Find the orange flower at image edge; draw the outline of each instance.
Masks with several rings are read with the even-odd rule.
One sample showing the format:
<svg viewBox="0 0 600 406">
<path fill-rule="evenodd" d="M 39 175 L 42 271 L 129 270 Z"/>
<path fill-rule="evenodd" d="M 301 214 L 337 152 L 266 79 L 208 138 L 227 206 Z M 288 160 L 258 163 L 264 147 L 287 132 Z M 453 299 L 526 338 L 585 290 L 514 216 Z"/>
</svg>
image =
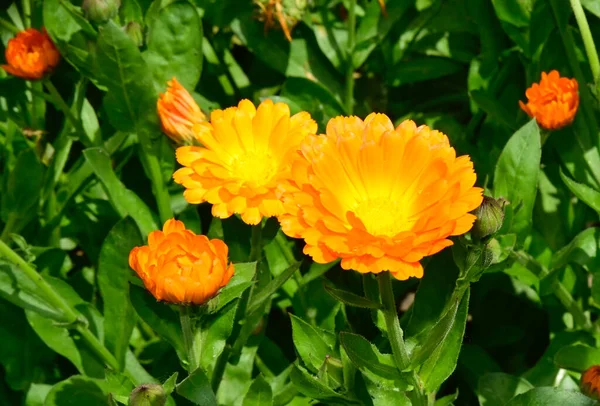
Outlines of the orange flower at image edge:
<svg viewBox="0 0 600 406">
<path fill-rule="evenodd" d="M 219 218 L 226 218 L 235 213 L 240 214 L 243 221 L 249 225 L 259 224 L 263 217 L 277 216 L 283 214 L 283 205 L 276 193 L 277 186 L 290 176 L 291 163 L 300 144 L 308 134 L 315 134 L 317 126 L 308 113 L 303 112 L 290 116 L 290 108 L 285 103 L 274 103 L 270 100 L 263 101 L 256 109 L 253 103 L 243 99 L 237 106 L 222 110 L 216 110 L 211 113 L 210 123 L 200 123 L 195 127 L 197 139 L 203 146 L 186 146 L 177 149 L 177 160 L 184 167 L 174 172 L 174 180 L 185 187 L 184 197 L 189 203 L 198 204 L 206 201 L 212 204 L 212 215 Z"/>
<path fill-rule="evenodd" d="M 206 117 L 202 112 L 189 92 L 178 82 L 176 78 L 174 78 L 166 84 L 168 84 L 168 88 L 165 94 L 161 93 L 157 103 L 157 109 L 161 122 L 163 131 L 173 140 L 179 144 L 193 144 L 196 139 L 194 129 L 195 124 L 206 121 Z"/>
<path fill-rule="evenodd" d="M 600 365 L 596 365 L 589 368 L 582 374 L 580 383 L 582 392 L 588 396 L 600 401 Z"/>
<path fill-rule="evenodd" d="M 228 263 L 228 248 L 224 242 L 216 239 L 210 240 L 205 235 L 198 235 L 187 229 L 181 221 L 170 219 L 164 225 L 162 231 L 154 231 L 148 235 L 148 246 L 136 247 L 130 252 L 129 263 L 143 281 L 145 286 L 157 300 L 180 304 L 203 304 L 216 295 L 220 289 L 227 285 L 234 272 L 234 265 Z"/>
<path fill-rule="evenodd" d="M 558 71 L 554 70 L 547 74 L 543 71 L 540 83 L 535 83 L 526 91 L 527 103 L 519 102 L 520 106 L 530 117 L 535 118 L 539 125 L 548 130 L 556 130 L 572 123 L 578 108 L 579 102 L 578 83 L 575 79 L 571 79 L 564 77 L 560 77 Z"/>
<path fill-rule="evenodd" d="M 31 80 L 42 78 L 46 74 L 53 70 L 60 61 L 60 54 L 45 31 L 41 32 L 35 29 L 31 28 L 20 32 L 15 37 L 9 40 L 5 55 L 7 64 L 1 66 L 5 71 L 12 75 Z"/>
<path fill-rule="evenodd" d="M 377 273 L 388 270 L 398 279 L 404 280 L 412 276 L 422 277 L 423 269 L 419 262 L 423 257 L 437 253 L 453 243 L 446 238 L 466 233 L 472 226 L 476 216 L 468 214 L 482 203 L 482 189 L 474 187 L 476 176 L 469 156 L 457 157 L 446 136 L 425 126 L 417 127 L 413 121 L 404 121 L 395 130 L 389 118 L 382 114 L 371 114 L 363 121 L 357 117 L 337 117 L 328 123 L 325 135 L 308 137 L 301 147 L 301 152 L 292 167 L 292 181 L 283 185 L 280 190 L 286 211 L 279 218 L 284 232 L 291 237 L 304 239 L 306 243 L 304 251 L 319 263 L 326 263 L 341 257 L 341 268 L 357 270 L 362 273 Z"/>
</svg>

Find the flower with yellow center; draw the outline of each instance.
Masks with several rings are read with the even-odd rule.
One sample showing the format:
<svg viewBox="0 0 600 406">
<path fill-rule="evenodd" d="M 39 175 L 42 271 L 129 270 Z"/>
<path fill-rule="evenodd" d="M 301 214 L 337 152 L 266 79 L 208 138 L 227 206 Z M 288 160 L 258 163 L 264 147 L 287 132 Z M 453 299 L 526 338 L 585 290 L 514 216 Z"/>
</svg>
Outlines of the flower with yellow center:
<svg viewBox="0 0 600 406">
<path fill-rule="evenodd" d="M 160 118 L 163 131 L 173 140 L 179 144 L 194 144 L 196 137 L 195 138 L 194 126 L 199 123 L 206 121 L 206 117 L 202 112 L 190 93 L 178 82 L 175 77 L 171 81 L 167 82 L 168 86 L 166 93 L 161 93 L 157 102 L 157 110 Z"/>
<path fill-rule="evenodd" d="M 466 233 L 472 226 L 476 216 L 468 214 L 482 203 L 482 189 L 474 187 L 476 176 L 469 156 L 457 157 L 446 136 L 425 126 L 417 127 L 413 121 L 405 121 L 395 128 L 389 118 L 382 114 L 371 114 L 363 121 L 357 117 L 338 117 L 329 121 L 325 135 L 308 136 L 292 166 L 292 181 L 282 185 L 279 191 L 284 202 L 285 210 L 279 218 L 283 231 L 289 236 L 306 240 L 304 251 L 319 263 L 326 263 L 341 257 L 341 268 L 357 270 L 362 273 L 377 273 L 388 270 L 398 279 L 406 279 L 411 276 L 422 277 L 423 269 L 419 262 L 423 257 L 434 254 L 453 243 L 447 237 Z"/>
<path fill-rule="evenodd" d="M 154 231 L 148 235 L 148 245 L 134 248 L 129 254 L 129 264 L 143 281 L 145 286 L 156 299 L 178 304 L 204 304 L 218 293 L 220 289 L 227 285 L 234 272 L 233 264 L 228 263 L 228 246 L 222 241 L 217 239 L 209 240 L 205 235 L 198 235 L 187 229 L 181 221 L 170 219 L 164 225 L 162 231 Z"/>
<path fill-rule="evenodd" d="M 189 203 L 198 204 L 206 201 L 212 204 L 212 215 L 219 218 L 226 218 L 235 213 L 240 214 L 244 222 L 251 225 L 258 224 L 263 217 L 277 216 L 283 213 L 283 205 L 276 193 L 277 186 L 289 177 L 292 159 L 297 155 L 298 147 L 307 135 L 316 133 L 317 126 L 308 113 L 303 112 L 290 116 L 289 107 L 283 103 L 273 103 L 270 99 L 263 102 L 256 108 L 249 100 L 242 100 L 237 106 L 222 110 L 216 110 L 211 113 L 210 122 L 200 124 L 195 127 L 197 139 L 203 146 L 186 146 L 177 149 L 177 161 L 184 166 L 175 172 L 174 180 L 185 187 L 184 197 Z"/>
</svg>

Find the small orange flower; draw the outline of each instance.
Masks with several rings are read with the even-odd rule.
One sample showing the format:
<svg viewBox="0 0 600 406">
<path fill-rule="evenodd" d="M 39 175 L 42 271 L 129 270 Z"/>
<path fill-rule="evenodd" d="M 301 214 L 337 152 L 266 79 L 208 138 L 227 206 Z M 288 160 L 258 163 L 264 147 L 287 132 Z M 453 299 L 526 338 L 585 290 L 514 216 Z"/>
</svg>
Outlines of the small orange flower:
<svg viewBox="0 0 600 406">
<path fill-rule="evenodd" d="M 206 121 L 206 117 L 202 112 L 189 92 L 178 82 L 176 78 L 174 78 L 166 84 L 168 84 L 168 88 L 166 93 L 161 93 L 157 102 L 157 109 L 161 122 L 163 131 L 173 140 L 179 144 L 193 144 L 196 138 L 194 130 L 194 126 L 199 123 Z"/>
<path fill-rule="evenodd" d="M 447 237 L 466 233 L 472 226 L 476 216 L 468 214 L 482 203 L 482 189 L 474 187 L 476 176 L 469 156 L 457 157 L 446 136 L 425 126 L 417 127 L 413 121 L 404 121 L 396 129 L 386 115 L 372 113 L 363 121 L 357 117 L 338 117 L 329 121 L 325 135 L 307 137 L 292 168 L 293 181 L 283 184 L 280 190 L 286 211 L 279 218 L 283 230 L 289 237 L 302 238 L 307 242 L 304 251 L 318 263 L 326 263 L 341 257 L 341 268 L 357 270 L 362 273 L 377 273 L 388 270 L 398 279 L 404 280 L 411 276 L 422 277 L 423 269 L 419 262 L 423 257 L 437 253 L 453 243 Z"/>
<path fill-rule="evenodd" d="M 586 370 L 582 375 L 580 384 L 582 392 L 593 399 L 600 400 L 600 365 L 594 365 Z"/>
<path fill-rule="evenodd" d="M 129 263 L 143 281 L 145 286 L 157 300 L 180 304 L 203 304 L 216 295 L 220 289 L 227 285 L 234 272 L 233 264 L 228 264 L 228 248 L 223 241 L 217 239 L 209 240 L 205 235 L 198 235 L 187 229 L 181 221 L 171 219 L 164 224 L 163 231 L 154 231 L 148 235 L 148 246 L 136 247 L 130 252 Z"/>
<path fill-rule="evenodd" d="M 543 71 L 540 83 L 535 83 L 526 91 L 527 103 L 519 102 L 520 106 L 530 117 L 535 118 L 540 126 L 548 130 L 556 130 L 572 123 L 578 108 L 579 102 L 578 83 L 575 79 L 571 79 L 564 77 L 560 77 L 558 71 L 554 70 L 547 74 Z"/>
<path fill-rule="evenodd" d="M 8 42 L 5 54 L 7 64 L 1 66 L 5 71 L 12 75 L 31 80 L 42 78 L 45 74 L 50 72 L 59 62 L 61 56 L 45 30 L 41 32 L 33 28 L 31 28 L 20 32 Z"/>
<path fill-rule="evenodd" d="M 198 204 L 207 201 L 213 205 L 212 215 L 219 218 L 226 218 L 235 213 L 241 214 L 242 220 L 248 224 L 254 225 L 259 223 L 263 217 L 277 216 L 283 213 L 283 205 L 276 193 L 277 186 L 291 175 L 291 162 L 300 144 L 307 135 L 316 132 L 317 126 L 308 113 L 303 112 L 290 116 L 289 107 L 283 103 L 274 103 L 270 100 L 263 101 L 257 109 L 252 102 L 243 99 L 238 106 L 212 112 L 210 123 L 202 123 L 197 126 L 197 138 L 205 147 L 188 146 L 177 148 L 177 161 L 185 167 L 175 171 L 174 180 L 185 187 L 184 197 L 189 203 Z"/>
</svg>

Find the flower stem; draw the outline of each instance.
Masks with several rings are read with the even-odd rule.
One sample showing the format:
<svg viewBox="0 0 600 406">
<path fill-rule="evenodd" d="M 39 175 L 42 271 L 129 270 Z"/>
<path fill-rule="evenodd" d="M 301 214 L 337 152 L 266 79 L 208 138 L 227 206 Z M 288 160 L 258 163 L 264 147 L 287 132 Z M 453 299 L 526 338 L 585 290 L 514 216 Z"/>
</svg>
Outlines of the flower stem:
<svg viewBox="0 0 600 406">
<path fill-rule="evenodd" d="M 81 123 L 73 113 L 71 109 L 67 104 L 51 81 L 47 78 L 44 83 L 51 96 L 56 107 L 58 107 L 65 116 L 67 120 L 69 120 L 75 129 L 78 134 L 82 135 L 84 132 L 83 127 Z"/>
<path fill-rule="evenodd" d="M 349 115 L 353 114 L 354 100 L 353 101 L 354 91 L 354 69 L 353 60 L 355 45 L 356 15 L 356 0 L 349 0 L 348 19 L 347 18 L 348 30 L 346 72 L 346 95 L 345 93 L 346 110 Z"/>
<path fill-rule="evenodd" d="M 31 4 L 30 0 L 24 0 L 22 1 L 23 11 L 23 18 L 26 29 L 31 27 L 31 18 L 32 14 L 31 9 Z"/>
<path fill-rule="evenodd" d="M 600 62 L 596 48 L 585 13 L 580 0 L 570 0 L 574 14 L 581 33 L 589 63 L 597 90 L 600 90 Z"/>
<path fill-rule="evenodd" d="M 410 361 L 406 347 L 403 338 L 403 332 L 401 328 L 397 314 L 391 280 L 391 276 L 390 272 L 385 271 L 379 274 L 378 279 L 381 301 L 383 306 L 382 310 L 394 359 L 398 370 L 402 372 L 406 370 L 410 365 Z M 413 372 L 411 382 L 414 388 L 409 394 L 414 406 L 426 406 L 428 403 L 427 397 L 419 381 L 417 374 Z"/>
<path fill-rule="evenodd" d="M 11 212 L 4 227 L 0 236 L 0 241 L 4 242 L 8 242 L 9 240 L 10 233 L 12 233 L 14 229 L 15 230 L 17 223 L 19 219 L 18 215 L 15 212 Z"/>
<path fill-rule="evenodd" d="M 199 366 L 199 354 L 196 354 L 194 342 L 195 336 L 195 330 L 194 325 L 191 319 L 192 307 L 187 305 L 179 305 L 180 315 L 180 321 L 183 335 L 183 339 L 187 356 L 189 367 L 188 373 L 190 373 L 196 370 Z"/>
</svg>

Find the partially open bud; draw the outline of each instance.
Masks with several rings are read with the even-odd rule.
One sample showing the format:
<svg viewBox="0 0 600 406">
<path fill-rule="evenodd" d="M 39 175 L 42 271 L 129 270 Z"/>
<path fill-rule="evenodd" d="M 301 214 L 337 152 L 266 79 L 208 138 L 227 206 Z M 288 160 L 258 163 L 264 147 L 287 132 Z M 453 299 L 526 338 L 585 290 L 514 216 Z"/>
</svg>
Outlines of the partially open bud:
<svg viewBox="0 0 600 406">
<path fill-rule="evenodd" d="M 164 390 L 162 386 L 157 384 L 142 384 L 133 390 L 130 396 L 129 402 L 129 406 L 164 406 L 166 402 L 167 397 Z"/>
<path fill-rule="evenodd" d="M 473 212 L 477 217 L 471 230 L 471 235 L 476 239 L 482 239 L 497 232 L 502 226 L 504 219 L 504 207 L 507 201 L 501 198 L 495 199 L 484 195 L 483 203 Z"/>
<path fill-rule="evenodd" d="M 87 18 L 91 21 L 97 23 L 102 23 L 107 21 L 114 17 L 117 13 L 119 9 L 121 4 L 120 0 L 83 0 L 82 8 Z"/>
<path fill-rule="evenodd" d="M 125 27 L 125 31 L 127 34 L 133 41 L 136 45 L 136 46 L 141 47 L 143 44 L 143 35 L 142 28 L 140 24 L 134 21 L 128 23 Z"/>
<path fill-rule="evenodd" d="M 581 378 L 580 386 L 583 393 L 592 398 L 600 401 L 600 365 L 594 365 L 586 370 L 582 375 Z"/>
</svg>

